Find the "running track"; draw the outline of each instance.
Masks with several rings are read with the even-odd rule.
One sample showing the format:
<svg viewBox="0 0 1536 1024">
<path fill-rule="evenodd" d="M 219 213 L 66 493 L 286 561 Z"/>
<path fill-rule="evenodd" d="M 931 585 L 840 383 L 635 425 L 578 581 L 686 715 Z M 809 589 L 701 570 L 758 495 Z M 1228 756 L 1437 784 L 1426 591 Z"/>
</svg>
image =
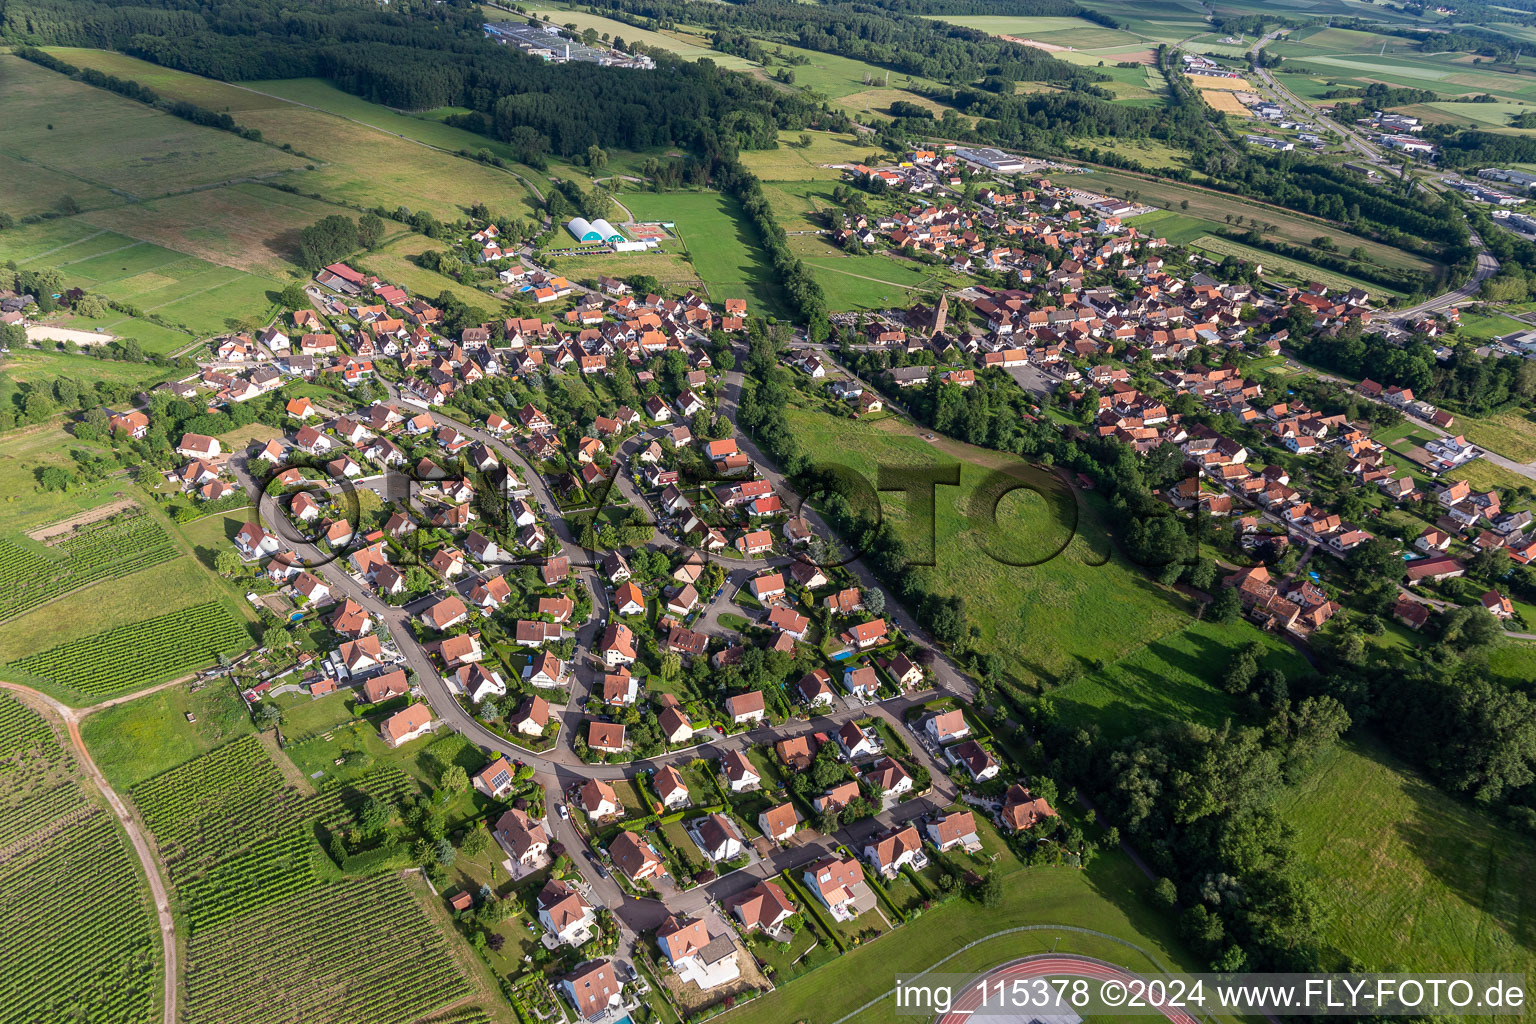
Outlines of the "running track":
<svg viewBox="0 0 1536 1024">
<path fill-rule="evenodd" d="M 1131 972 L 1103 961 L 1081 956 L 1044 954 L 1011 962 L 994 969 L 983 976 L 989 985 L 997 982 L 1042 977 L 1072 977 L 1103 981 L 1112 980 L 1128 982 L 1139 977 Z M 971 1024 L 971 1015 L 982 1005 L 983 993 L 977 989 L 979 978 L 969 983 L 962 997 L 953 1004 L 950 1012 L 939 1017 L 936 1024 Z M 1198 1024 L 1192 1016 L 1180 1009 L 1168 1007 L 1157 1007 L 1165 1018 L 1174 1024 Z M 1028 1010 L 1021 1009 L 1019 1015 L 1028 1016 Z M 986 1016 L 975 1018 L 979 1022 L 985 1022 Z"/>
</svg>

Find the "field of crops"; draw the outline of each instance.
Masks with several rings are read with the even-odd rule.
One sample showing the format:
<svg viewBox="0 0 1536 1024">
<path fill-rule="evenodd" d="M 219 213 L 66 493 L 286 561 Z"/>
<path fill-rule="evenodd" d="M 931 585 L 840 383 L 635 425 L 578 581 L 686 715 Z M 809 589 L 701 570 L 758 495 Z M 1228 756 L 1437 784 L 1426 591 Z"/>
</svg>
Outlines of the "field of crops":
<svg viewBox="0 0 1536 1024">
<path fill-rule="evenodd" d="M 258 739 L 249 735 L 138 785 L 131 791 L 157 844 L 161 857 L 182 900 L 184 915 L 194 935 L 209 930 L 253 909 L 311 891 L 319 884 L 312 859 L 321 853 L 306 825 L 307 800 L 290 788 Z"/>
<path fill-rule="evenodd" d="M 147 1024 L 159 1018 L 159 942 L 140 876 L 114 819 L 99 805 L 84 798 L 72 777 L 74 763 L 36 713 L 7 696 L 0 696 L 0 773 L 7 781 L 0 791 L 0 893 L 0 961 L 5 964 L 4 1004 L 0 1006 L 0 1022 L 89 1021 L 95 1024 Z"/>
<path fill-rule="evenodd" d="M 194 936 L 187 948 L 187 1019 L 209 1024 L 283 1024 L 297 1020 L 311 1024 L 405 1024 L 466 996 L 471 990 L 448 947 L 446 935 L 435 926 L 398 874 L 345 881 L 268 908 L 209 933 Z"/>
<path fill-rule="evenodd" d="M 10 663 L 8 667 L 90 697 L 106 697 L 136 689 L 214 661 L 219 654 L 235 654 L 251 644 L 246 627 L 221 604 L 211 602 L 89 635 Z"/>
<path fill-rule="evenodd" d="M 157 518 L 139 508 L 117 514 L 82 527 L 46 551 L 0 538 L 0 621 L 6 620 L 42 603 L 102 579 L 123 575 L 169 560 L 178 552 Z"/>
</svg>

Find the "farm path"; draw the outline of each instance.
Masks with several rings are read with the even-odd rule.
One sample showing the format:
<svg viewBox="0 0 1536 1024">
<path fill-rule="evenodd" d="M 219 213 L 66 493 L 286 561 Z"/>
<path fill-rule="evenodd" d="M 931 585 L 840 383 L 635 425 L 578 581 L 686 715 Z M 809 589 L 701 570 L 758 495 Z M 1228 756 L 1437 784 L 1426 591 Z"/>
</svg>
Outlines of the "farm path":
<svg viewBox="0 0 1536 1024">
<path fill-rule="evenodd" d="M 76 754 L 123 827 L 142 865 L 155 905 L 160 927 L 164 952 L 164 1024 L 177 1024 L 177 988 L 178 966 L 175 928 L 166 888 L 158 863 L 148 841 L 133 815 L 109 784 L 90 755 L 79 730 L 79 720 L 91 712 L 119 701 L 112 701 L 86 709 L 73 709 L 36 689 L 0 680 L 0 687 L 25 694 L 45 705 L 63 720 Z M 145 690 L 133 695 L 137 698 L 154 690 Z M 152 688 L 158 690 L 180 680 Z"/>
</svg>

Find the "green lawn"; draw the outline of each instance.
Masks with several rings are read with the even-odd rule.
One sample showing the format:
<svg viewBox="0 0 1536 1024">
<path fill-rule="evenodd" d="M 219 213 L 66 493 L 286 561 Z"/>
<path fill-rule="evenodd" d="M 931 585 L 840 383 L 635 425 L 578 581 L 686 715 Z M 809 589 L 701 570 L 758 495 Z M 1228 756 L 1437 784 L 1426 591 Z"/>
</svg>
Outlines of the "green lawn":
<svg viewBox="0 0 1536 1024">
<path fill-rule="evenodd" d="M 1529 329 L 1529 325 L 1504 315 L 1495 313 L 1490 315 L 1478 314 L 1462 311 L 1455 333 L 1456 337 L 1465 339 L 1486 340 Z M 1482 106 L 1480 103 L 1472 106 Z"/>
<path fill-rule="evenodd" d="M 177 686 L 94 713 L 85 719 L 80 730 L 93 759 L 115 789 L 123 790 L 254 730 L 244 703 L 229 682 L 219 682 L 192 693 L 185 685 Z M 185 719 L 188 712 L 194 714 L 195 723 Z"/>
<path fill-rule="evenodd" d="M 1318 770 L 1282 800 L 1282 815 L 1297 831 L 1295 847 L 1317 882 L 1314 892 L 1328 913 L 1320 937 L 1331 946 L 1356 959 L 1365 970 L 1532 971 L 1536 966 L 1531 893 L 1536 891 L 1536 842 L 1492 821 L 1466 803 L 1449 798 L 1374 743 L 1343 745 L 1327 754 Z"/>
<path fill-rule="evenodd" d="M 1106 539 L 1097 527 L 1093 506 L 1084 507 L 1078 530 L 1060 555 L 1030 568 L 1001 564 L 987 553 L 1003 551 L 1016 561 L 1048 557 L 1066 538 L 1066 529 L 1032 492 L 1015 490 L 1000 500 L 996 528 L 988 525 L 977 494 L 991 470 L 1014 464 L 1005 455 L 953 442 L 929 443 L 894 419 L 849 421 L 802 405 L 789 408 L 789 422 L 811 459 L 830 465 L 844 465 L 874 486 L 879 465 L 917 468 L 961 463 L 960 489 L 938 487 L 933 544 L 906 508 L 902 492 L 881 494 L 883 513 L 921 556 L 936 564 L 912 569 L 926 586 L 965 598 L 967 616 L 982 631 L 979 648 L 1000 655 L 1014 679 L 1026 683 L 1055 679 L 1071 665 L 1091 665 L 1093 658 L 1116 658 L 1189 622 L 1185 601 L 1115 555 L 1103 562 Z"/>
<path fill-rule="evenodd" d="M 874 140 L 850 134 L 817 131 L 809 132 L 786 131 L 779 134 L 780 145 L 778 149 L 744 151 L 740 160 L 751 171 L 765 181 L 839 180 L 842 172 L 824 165 L 861 163 L 873 152 L 879 152 L 879 145 Z M 798 143 L 802 133 L 812 139 L 809 147 L 801 148 Z"/>
<path fill-rule="evenodd" d="M 887 308 L 905 306 L 912 300 L 914 294 L 945 287 L 949 284 L 949 276 L 940 268 L 932 268 L 888 255 L 877 254 L 854 256 L 818 256 L 805 258 L 806 265 L 812 268 L 827 297 L 828 308 L 834 311 Z"/>
<path fill-rule="evenodd" d="M 148 364 L 111 361 L 85 355 L 43 350 L 18 349 L 8 353 L 0 367 L 0 404 L 15 406 L 34 388 L 51 388 L 53 382 L 61 377 L 85 382 L 106 381 L 144 388 L 166 379 L 172 375 L 171 371 Z"/>
<path fill-rule="evenodd" d="M 1008 861 L 1003 905 L 989 910 L 967 900 L 956 900 L 933 910 L 899 931 L 862 947 L 852 948 L 829 967 L 817 970 L 774 991 L 730 1019 L 753 1021 L 802 1021 L 831 1024 L 873 999 L 887 998 L 854 1019 L 871 1023 L 896 1019 L 889 994 L 897 974 L 922 971 L 967 943 L 1005 929 L 1031 925 L 1062 924 L 1104 932 L 1132 945 L 1073 932 L 1048 929 L 1014 934 L 989 945 L 965 962 L 951 961 L 941 971 L 969 971 L 1053 948 L 1102 957 L 1138 970 L 1156 970 L 1161 964 L 1193 969 L 1183 955 L 1170 923 L 1142 901 L 1150 886 L 1125 857 L 1115 854 L 1096 859 L 1088 869 L 1052 868 L 1027 869 Z"/>
<path fill-rule="evenodd" d="M 693 265 L 706 286 L 711 299 L 746 298 L 753 313 L 783 312 L 782 297 L 755 230 L 733 199 L 717 192 L 627 193 L 622 199 L 638 220 L 673 223 Z"/>
<path fill-rule="evenodd" d="M 1127 735 L 1145 730 L 1153 718 L 1218 725 L 1222 719 L 1241 717 L 1237 703 L 1214 685 L 1236 649 L 1249 642 L 1259 642 L 1266 652 L 1260 666 L 1277 668 L 1293 679 L 1309 671 L 1305 660 L 1283 640 L 1243 622 L 1228 626 L 1201 621 L 1154 639 L 1115 662 L 1051 693 L 1051 699 L 1064 721 L 1097 724 L 1108 735 Z"/>
</svg>

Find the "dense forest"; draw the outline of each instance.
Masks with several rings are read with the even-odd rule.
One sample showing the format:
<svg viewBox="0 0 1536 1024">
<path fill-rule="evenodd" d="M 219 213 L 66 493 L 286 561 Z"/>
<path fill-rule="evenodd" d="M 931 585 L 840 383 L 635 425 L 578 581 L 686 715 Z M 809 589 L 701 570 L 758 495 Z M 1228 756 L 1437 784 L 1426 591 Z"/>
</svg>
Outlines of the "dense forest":
<svg viewBox="0 0 1536 1024">
<path fill-rule="evenodd" d="M 114 49 L 173 68 L 225 80 L 322 77 L 363 98 L 405 110 L 460 106 L 482 113 L 496 134 L 530 152 L 542 150 L 564 156 L 585 152 L 590 145 L 641 150 L 662 146 L 750 148 L 774 146 L 778 128 L 844 125 L 846 120 L 793 94 L 707 64 L 663 59 L 653 71 L 610 69 L 587 63 L 549 64 L 484 39 L 478 10 L 462 0 L 408 10 L 307 0 L 254 0 L 229 6 L 208 0 L 149 0 L 129 8 L 89 0 L 5 0 L 0 3 L 0 29 L 8 40 L 40 45 L 71 45 Z"/>
</svg>

